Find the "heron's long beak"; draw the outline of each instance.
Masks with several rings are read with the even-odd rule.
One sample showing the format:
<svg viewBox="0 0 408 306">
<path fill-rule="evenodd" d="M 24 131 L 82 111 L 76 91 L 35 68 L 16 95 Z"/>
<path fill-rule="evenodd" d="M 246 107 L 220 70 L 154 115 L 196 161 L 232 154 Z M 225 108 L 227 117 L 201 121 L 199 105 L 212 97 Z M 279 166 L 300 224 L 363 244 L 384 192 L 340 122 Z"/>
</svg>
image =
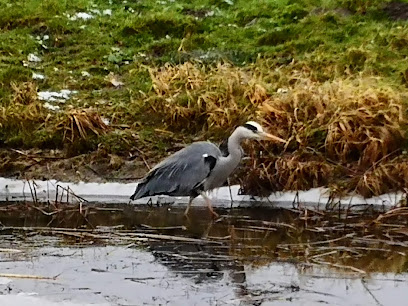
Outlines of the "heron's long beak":
<svg viewBox="0 0 408 306">
<path fill-rule="evenodd" d="M 286 145 L 287 141 L 281 138 L 271 134 L 265 132 L 261 132 L 260 135 L 262 139 L 264 139 L 278 142 L 285 143 Z"/>
</svg>

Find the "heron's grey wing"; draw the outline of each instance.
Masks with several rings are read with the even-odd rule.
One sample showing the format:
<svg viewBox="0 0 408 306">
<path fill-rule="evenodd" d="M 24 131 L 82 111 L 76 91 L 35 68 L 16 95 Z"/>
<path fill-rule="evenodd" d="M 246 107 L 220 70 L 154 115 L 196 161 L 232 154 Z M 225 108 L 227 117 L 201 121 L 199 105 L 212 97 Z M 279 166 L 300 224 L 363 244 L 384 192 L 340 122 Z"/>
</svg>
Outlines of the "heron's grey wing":
<svg viewBox="0 0 408 306">
<path fill-rule="evenodd" d="M 177 152 L 166 159 L 153 168 L 148 174 L 138 185 L 135 192 L 131 198 L 132 200 L 148 196 L 159 195 L 188 196 L 196 196 L 197 190 L 213 169 L 217 160 L 221 154 L 220 150 L 214 145 L 208 142 L 197 142 Z"/>
</svg>

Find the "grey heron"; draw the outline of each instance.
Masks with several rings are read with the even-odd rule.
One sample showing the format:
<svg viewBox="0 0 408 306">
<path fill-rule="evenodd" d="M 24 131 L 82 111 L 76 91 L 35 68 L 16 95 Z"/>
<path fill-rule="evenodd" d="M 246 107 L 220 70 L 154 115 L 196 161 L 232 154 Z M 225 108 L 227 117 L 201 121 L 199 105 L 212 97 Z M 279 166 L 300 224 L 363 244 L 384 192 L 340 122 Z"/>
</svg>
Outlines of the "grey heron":
<svg viewBox="0 0 408 306">
<path fill-rule="evenodd" d="M 219 216 L 214 211 L 206 192 L 222 186 L 230 175 L 237 167 L 243 156 L 243 151 L 241 147 L 241 142 L 245 139 L 267 139 L 279 142 L 286 143 L 286 141 L 276 136 L 265 132 L 259 123 L 250 121 L 245 124 L 236 128 L 228 139 L 225 152 L 222 152 L 217 146 L 210 142 L 203 141 L 195 142 L 166 158 L 149 171 L 146 176 L 142 178 L 138 184 L 134 193 L 130 198 L 134 200 L 145 197 L 157 195 L 184 196 L 189 196 L 189 202 L 185 211 L 186 216 L 188 213 L 193 199 L 200 195 L 203 197 L 210 211 L 215 216 Z"/>
</svg>

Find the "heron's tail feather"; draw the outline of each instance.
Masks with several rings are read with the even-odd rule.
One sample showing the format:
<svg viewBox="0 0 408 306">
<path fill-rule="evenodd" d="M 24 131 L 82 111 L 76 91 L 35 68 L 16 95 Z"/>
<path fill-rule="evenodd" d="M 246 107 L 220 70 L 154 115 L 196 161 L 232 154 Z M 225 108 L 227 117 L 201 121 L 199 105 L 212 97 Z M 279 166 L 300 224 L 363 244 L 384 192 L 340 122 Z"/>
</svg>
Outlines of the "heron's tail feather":
<svg viewBox="0 0 408 306">
<path fill-rule="evenodd" d="M 155 169 L 148 174 L 143 180 L 139 182 L 134 193 L 130 198 L 132 200 L 136 200 L 145 197 L 149 196 L 162 195 L 168 195 L 172 196 L 179 195 L 188 195 L 191 190 L 188 185 L 185 189 L 174 177 L 176 171 L 172 169 Z"/>
<path fill-rule="evenodd" d="M 139 183 L 136 188 L 136 189 L 134 193 L 130 198 L 132 200 L 136 200 L 145 196 L 146 196 L 146 192 L 149 193 L 146 189 L 146 184 L 144 183 Z"/>
<path fill-rule="evenodd" d="M 166 181 L 162 182 L 158 182 L 155 180 L 150 180 L 146 182 L 142 182 L 138 184 L 134 193 L 130 198 L 132 200 L 136 200 L 145 197 L 159 195 L 168 195 L 172 196 L 179 195 L 185 195 L 190 191 L 183 191 L 182 189 L 180 193 L 180 185 L 176 182 Z"/>
</svg>

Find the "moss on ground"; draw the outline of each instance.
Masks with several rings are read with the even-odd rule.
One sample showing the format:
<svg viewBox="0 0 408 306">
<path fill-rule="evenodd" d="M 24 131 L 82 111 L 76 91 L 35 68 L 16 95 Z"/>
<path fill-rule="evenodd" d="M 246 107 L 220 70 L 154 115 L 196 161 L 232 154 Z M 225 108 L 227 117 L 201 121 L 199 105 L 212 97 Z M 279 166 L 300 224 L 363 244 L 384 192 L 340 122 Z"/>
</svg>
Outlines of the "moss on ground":
<svg viewBox="0 0 408 306">
<path fill-rule="evenodd" d="M 259 107 L 276 99 L 278 92 L 298 89 L 300 80 L 308 80 L 318 87 L 322 84 L 344 80 L 364 80 L 374 77 L 380 84 L 401 95 L 403 105 L 408 81 L 408 25 L 405 20 L 408 10 L 407 2 L 330 0 L 264 0 L 256 1 L 232 0 L 126 1 L 78 0 L 68 1 L 46 0 L 9 1 L 0 0 L 0 126 L 0 146 L 4 148 L 61 150 L 70 156 L 102 150 L 108 154 L 116 154 L 125 159 L 161 158 L 180 143 L 206 138 L 219 141 L 227 136 L 234 126 L 250 118 L 265 117 Z M 78 91 L 64 102 L 49 102 L 60 108 L 56 111 L 50 109 L 36 96 L 37 91 L 63 89 Z M 30 53 L 38 56 L 42 61 L 34 62 L 27 60 Z M 93 17 L 85 20 L 78 13 L 89 13 Z M 324 139 L 324 131 L 316 131 L 317 139 Z M 44 79 L 32 79 L 34 73 L 45 75 Z M 21 100 L 21 95 L 26 95 L 29 99 Z"/>
</svg>

